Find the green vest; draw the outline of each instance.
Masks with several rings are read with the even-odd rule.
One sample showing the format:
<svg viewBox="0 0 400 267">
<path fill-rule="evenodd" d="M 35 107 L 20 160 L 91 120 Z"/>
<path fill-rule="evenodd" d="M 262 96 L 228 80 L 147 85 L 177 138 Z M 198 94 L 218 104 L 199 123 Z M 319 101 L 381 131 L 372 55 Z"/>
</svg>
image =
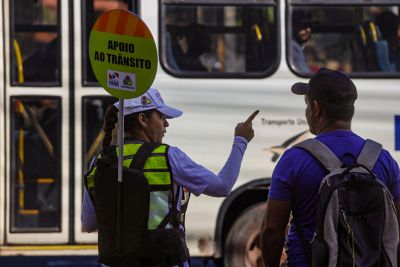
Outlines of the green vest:
<svg viewBox="0 0 400 267">
<path fill-rule="evenodd" d="M 168 214 L 170 201 L 169 197 L 172 191 L 173 193 L 172 178 L 171 180 L 172 174 L 169 167 L 169 163 L 167 155 L 168 149 L 168 145 L 162 144 L 154 150 L 145 163 L 143 170 L 144 175 L 147 179 L 149 183 L 151 191 L 150 194 L 149 215 L 148 228 L 150 230 L 157 229 L 158 226 L 164 218 Z M 128 168 L 136 153 L 142 144 L 125 144 L 123 148 L 123 165 Z M 89 192 L 96 187 L 94 177 L 96 170 L 95 163 L 86 177 L 86 185 Z M 119 150 L 116 146 L 116 154 L 119 155 Z M 100 157 L 99 153 L 98 157 Z"/>
</svg>

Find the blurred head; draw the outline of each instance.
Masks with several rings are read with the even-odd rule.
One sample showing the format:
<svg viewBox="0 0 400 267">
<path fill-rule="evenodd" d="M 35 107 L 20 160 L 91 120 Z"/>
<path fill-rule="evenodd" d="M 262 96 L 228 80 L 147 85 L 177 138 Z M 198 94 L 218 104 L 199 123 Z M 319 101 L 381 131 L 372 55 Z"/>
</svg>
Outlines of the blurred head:
<svg viewBox="0 0 400 267">
<path fill-rule="evenodd" d="M 312 18 L 310 13 L 306 11 L 302 10 L 295 10 L 293 13 L 292 20 L 293 38 L 300 44 L 302 44 L 308 41 L 311 37 L 311 30 Z"/>
<path fill-rule="evenodd" d="M 357 98 L 357 91 L 355 85 L 347 75 L 338 71 L 333 71 L 322 67 L 318 72 L 313 75 L 308 83 L 297 83 L 293 85 L 291 89 L 294 94 L 304 95 L 307 107 L 305 113 L 310 129 L 313 134 L 318 134 L 320 125 L 325 124 L 332 124 L 341 121 L 350 123 L 354 113 L 354 103 Z"/>
<path fill-rule="evenodd" d="M 150 88 L 146 93 L 136 98 L 124 100 L 124 107 L 123 111 L 124 115 L 124 125 L 125 135 L 128 137 L 132 137 L 145 142 L 156 142 L 161 143 L 167 128 L 169 125 L 167 119 L 170 119 L 181 116 L 183 112 L 170 106 L 166 105 L 159 92 L 155 88 Z M 118 120 L 119 101 L 107 109 L 104 128 L 105 136 L 103 142 L 103 147 L 109 146 L 111 141 L 112 131 L 115 127 Z"/>
<path fill-rule="evenodd" d="M 192 56 L 198 57 L 202 55 L 203 53 L 208 52 L 210 51 L 212 43 L 211 37 L 209 33 L 207 33 L 207 32 L 203 25 L 195 24 L 190 24 L 187 28 L 185 35 L 188 45 L 188 54 Z"/>
</svg>

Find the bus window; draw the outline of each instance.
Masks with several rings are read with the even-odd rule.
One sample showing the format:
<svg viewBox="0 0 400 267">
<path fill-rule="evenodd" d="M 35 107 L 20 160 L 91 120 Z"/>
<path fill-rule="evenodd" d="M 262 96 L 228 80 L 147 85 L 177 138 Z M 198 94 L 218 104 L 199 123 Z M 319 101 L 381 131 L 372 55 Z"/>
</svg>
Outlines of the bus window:
<svg viewBox="0 0 400 267">
<path fill-rule="evenodd" d="M 60 85 L 61 70 L 60 65 L 61 58 L 60 41 L 60 27 L 59 4 L 59 0 L 40 0 L 36 1 L 30 0 L 17 0 L 10 1 L 11 27 L 11 69 L 11 85 L 18 85 L 39 86 L 46 85 Z"/>
<path fill-rule="evenodd" d="M 86 173 L 89 168 L 89 164 L 92 159 L 100 150 L 102 146 L 102 140 L 104 135 L 102 130 L 103 126 L 103 122 L 105 113 L 109 105 L 115 103 L 118 99 L 111 97 L 83 97 L 83 123 L 82 127 L 83 131 L 83 150 L 85 153 L 82 158 L 83 160 L 83 173 Z"/>
<path fill-rule="evenodd" d="M 91 30 L 95 22 L 102 12 L 112 9 L 127 9 L 137 13 L 138 7 L 138 0 L 133 0 L 129 1 L 125 0 L 90 0 L 82 1 L 83 5 L 83 11 L 85 15 L 82 19 L 83 27 L 82 45 L 83 65 L 83 79 L 82 83 L 86 86 L 99 86 L 95 77 L 90 63 L 88 51 L 88 42 Z"/>
<path fill-rule="evenodd" d="M 291 8 L 290 24 L 292 28 L 288 31 L 289 37 L 288 53 L 289 64 L 296 73 L 302 76 L 307 76 L 315 72 L 322 66 L 332 69 L 344 71 L 354 76 L 364 77 L 375 76 L 398 76 L 400 72 L 400 30 L 399 17 L 400 5 L 396 4 L 380 6 L 374 5 L 365 6 L 359 5 L 342 5 L 306 6 L 296 5 Z"/>
<path fill-rule="evenodd" d="M 11 102 L 11 134 L 12 138 L 11 151 L 11 181 L 10 185 L 11 199 L 11 232 L 53 232 L 61 230 L 60 184 L 61 166 L 60 158 L 61 132 L 61 99 L 57 97 L 12 97 Z"/>
<path fill-rule="evenodd" d="M 257 1 L 257 5 L 252 1 L 244 0 L 232 2 L 224 0 L 214 1 L 203 1 L 195 0 L 183 1 L 185 4 L 176 4 L 176 1 L 162 0 L 160 29 L 161 64 L 171 74 L 178 77 L 264 77 L 272 73 L 278 63 L 279 54 L 277 40 L 276 5 L 275 1 Z"/>
</svg>

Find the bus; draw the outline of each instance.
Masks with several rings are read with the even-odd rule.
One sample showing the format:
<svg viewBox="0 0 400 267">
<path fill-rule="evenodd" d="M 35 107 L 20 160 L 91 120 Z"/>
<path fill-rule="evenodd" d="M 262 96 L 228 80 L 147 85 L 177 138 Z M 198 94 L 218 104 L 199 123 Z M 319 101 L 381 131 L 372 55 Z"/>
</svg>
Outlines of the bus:
<svg viewBox="0 0 400 267">
<path fill-rule="evenodd" d="M 123 8 L 138 14 L 150 28 L 157 46 L 159 63 L 153 87 L 159 89 L 167 103 L 184 111 L 182 118 L 171 120 L 164 142 L 183 150 L 195 161 L 216 172 L 222 168 L 232 144 L 234 128 L 238 122 L 243 121 L 257 108 L 261 111 L 253 122 L 255 136 L 248 146 L 237 183 L 228 198 L 191 197 L 186 217 L 187 240 L 191 255 L 213 259 L 218 265 L 228 267 L 261 266 L 261 253 L 258 243 L 273 168 L 286 148 L 311 136 L 304 113 L 304 100 L 290 93 L 293 82 L 306 81 L 321 67 L 344 71 L 353 78 L 359 93 L 352 129 L 362 136 L 376 140 L 389 150 L 396 160 L 400 161 L 400 30 L 399 26 L 400 4 L 398 0 L 84 0 L 0 0 L 1 45 L 0 116 L 0 213 L 0 255 L 47 256 L 97 255 L 97 234 L 83 232 L 80 216 L 83 190 L 83 176 L 87 171 L 90 160 L 101 148 L 103 116 L 108 105 L 117 101 L 98 85 L 89 62 L 88 41 L 91 28 L 101 13 L 110 9 Z"/>
</svg>

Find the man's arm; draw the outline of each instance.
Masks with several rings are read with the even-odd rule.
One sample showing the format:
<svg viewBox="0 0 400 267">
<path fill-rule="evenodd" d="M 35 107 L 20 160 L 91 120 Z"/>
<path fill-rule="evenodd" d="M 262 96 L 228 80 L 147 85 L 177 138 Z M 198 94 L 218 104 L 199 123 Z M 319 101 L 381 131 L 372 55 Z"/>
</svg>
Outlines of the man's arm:
<svg viewBox="0 0 400 267">
<path fill-rule="evenodd" d="M 268 199 L 267 204 L 265 218 L 262 228 L 261 235 L 261 248 L 263 260 L 266 267 L 278 267 L 280 264 L 280 260 L 285 239 L 285 231 L 289 220 L 290 212 L 290 201 L 280 201 Z"/>
</svg>

